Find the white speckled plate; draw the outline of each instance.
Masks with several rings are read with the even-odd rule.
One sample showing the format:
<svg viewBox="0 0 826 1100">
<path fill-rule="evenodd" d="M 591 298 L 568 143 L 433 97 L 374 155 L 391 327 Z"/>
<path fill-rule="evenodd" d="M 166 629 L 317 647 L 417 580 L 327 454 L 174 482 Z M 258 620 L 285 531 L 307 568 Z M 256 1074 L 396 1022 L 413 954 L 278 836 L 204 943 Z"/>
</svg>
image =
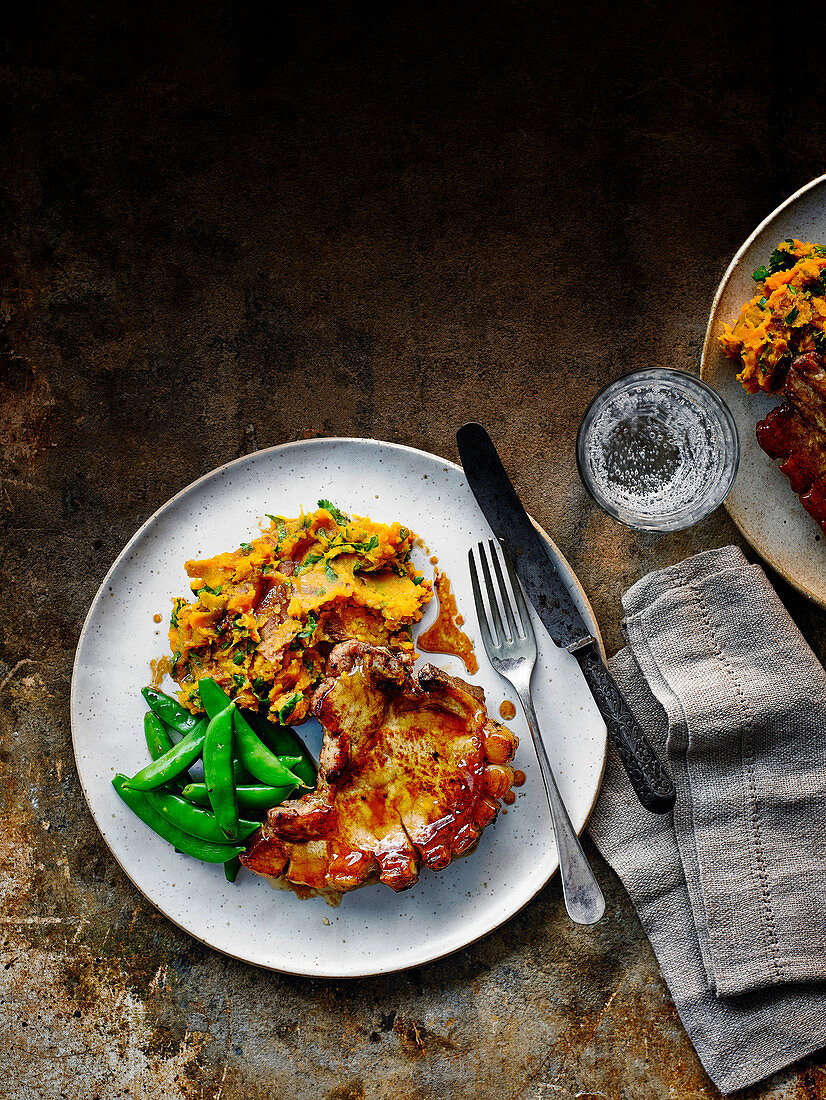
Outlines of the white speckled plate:
<svg viewBox="0 0 826 1100">
<path fill-rule="evenodd" d="M 511 690 L 488 665 L 478 637 L 465 556 L 470 545 L 491 534 L 459 467 L 427 453 L 373 440 L 318 439 L 280 446 L 239 459 L 199 479 L 168 502 L 136 533 L 110 570 L 91 606 L 78 646 L 72 688 L 72 728 L 77 767 L 92 814 L 115 857 L 136 886 L 165 915 L 199 940 L 232 956 L 265 967 L 308 976 L 347 977 L 390 972 L 432 961 L 476 940 L 516 913 L 551 877 L 559 865 L 536 757 L 522 717 L 511 723 L 522 739 L 515 764 L 528 774 L 513 807 L 484 832 L 477 850 L 438 874 L 425 869 L 413 890 L 397 895 L 383 885 L 370 885 L 347 895 L 335 910 L 320 899 L 303 901 L 242 869 L 235 886 L 224 881 L 223 869 L 178 854 L 129 812 L 110 786 L 116 772 L 134 773 L 148 761 L 142 730 L 143 701 L 138 691 L 149 679 L 149 661 L 167 651 L 165 632 L 171 597 L 189 592 L 183 562 L 232 548 L 257 533 L 258 520 L 267 512 L 293 515 L 327 497 L 344 510 L 389 522 L 398 519 L 423 538 L 452 582 L 482 667 L 473 680 L 483 686 L 493 715 Z M 574 826 L 581 832 L 595 800 L 604 767 L 606 732 L 573 658 L 556 648 L 537 623 L 540 657 L 534 677 L 535 701 Z M 580 605 L 595 637 L 599 632 L 586 599 L 578 588 Z M 456 674 L 464 670 L 458 659 L 435 657 L 436 662 Z M 574 587 L 577 582 L 561 555 L 558 562 Z M 313 749 L 313 738 L 308 723 L 299 728 Z M 435 599 L 423 621 L 423 628 L 435 617 Z"/>
<path fill-rule="evenodd" d="M 765 264 L 778 242 L 791 237 L 826 244 L 826 176 L 819 177 L 794 194 L 763 221 L 738 251 L 725 274 L 714 299 L 702 353 L 701 376 L 721 394 L 735 417 L 741 445 L 741 458 L 737 479 L 724 505 L 736 524 L 757 552 L 794 587 L 821 606 L 826 607 L 826 540 L 818 524 L 806 513 L 781 470 L 756 444 L 755 426 L 779 400 L 763 394 L 748 395 L 736 379 L 737 363 L 724 355 L 717 341 L 725 323 L 737 318 L 743 303 L 755 294 L 752 272 Z"/>
</svg>

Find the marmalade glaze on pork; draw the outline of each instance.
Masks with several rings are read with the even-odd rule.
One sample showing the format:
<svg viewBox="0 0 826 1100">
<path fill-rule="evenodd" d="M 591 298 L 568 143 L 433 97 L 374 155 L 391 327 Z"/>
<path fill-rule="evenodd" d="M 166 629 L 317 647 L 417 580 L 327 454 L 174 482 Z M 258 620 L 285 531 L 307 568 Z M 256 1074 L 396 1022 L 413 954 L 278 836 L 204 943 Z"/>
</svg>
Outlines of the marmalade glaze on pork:
<svg viewBox="0 0 826 1100">
<path fill-rule="evenodd" d="M 757 426 L 757 440 L 762 449 L 773 458 L 783 459 L 780 469 L 789 479 L 792 490 L 798 495 L 805 509 L 826 531 L 826 357 L 816 352 L 809 352 L 796 357 L 788 368 L 781 391 L 787 399 L 778 407 L 772 410 Z"/>
<path fill-rule="evenodd" d="M 317 789 L 273 809 L 241 859 L 249 869 L 300 888 L 341 893 L 376 879 L 398 891 L 416 883 L 422 863 L 439 870 L 474 847 L 483 829 L 497 817 L 499 801 L 513 785 L 514 773 L 509 764 L 518 743 L 513 733 L 487 716 L 482 690 L 427 664 L 414 675 L 409 655 L 351 640 L 335 646 L 328 660 L 328 675 L 314 691 L 310 708 L 324 730 Z"/>
</svg>

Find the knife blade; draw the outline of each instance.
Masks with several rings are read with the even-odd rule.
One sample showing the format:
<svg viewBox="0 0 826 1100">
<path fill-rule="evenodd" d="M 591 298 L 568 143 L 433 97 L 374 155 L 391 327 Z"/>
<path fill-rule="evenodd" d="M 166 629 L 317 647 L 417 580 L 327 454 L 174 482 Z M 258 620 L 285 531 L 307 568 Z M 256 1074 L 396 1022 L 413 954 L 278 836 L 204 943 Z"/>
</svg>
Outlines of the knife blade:
<svg viewBox="0 0 826 1100">
<path fill-rule="evenodd" d="M 627 704 L 602 659 L 597 645 L 553 559 L 547 546 L 529 518 L 504 468 L 491 438 L 482 425 L 470 422 L 457 431 L 457 443 L 463 467 L 472 491 L 494 534 L 508 545 L 518 577 L 525 592 L 556 645 L 566 649 L 575 657 L 604 719 L 632 785 L 641 803 L 652 812 L 663 813 L 673 808 L 676 796 L 673 784 Z"/>
</svg>

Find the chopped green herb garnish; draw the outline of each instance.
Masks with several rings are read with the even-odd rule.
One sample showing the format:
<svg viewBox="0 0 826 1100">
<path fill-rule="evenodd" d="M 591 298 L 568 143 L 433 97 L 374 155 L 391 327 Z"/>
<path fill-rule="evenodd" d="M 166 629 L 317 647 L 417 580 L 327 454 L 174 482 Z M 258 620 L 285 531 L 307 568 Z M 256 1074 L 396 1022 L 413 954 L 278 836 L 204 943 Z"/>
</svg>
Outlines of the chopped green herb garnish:
<svg viewBox="0 0 826 1100">
<path fill-rule="evenodd" d="M 379 546 L 379 540 L 376 535 L 372 535 L 366 542 L 354 542 L 350 544 L 355 551 L 362 553 L 368 553 Z"/>
<path fill-rule="evenodd" d="M 307 617 L 307 623 L 303 629 L 296 635 L 296 639 L 303 639 L 307 640 L 312 638 L 318 621 L 318 616 L 315 612 L 309 611 Z"/>
<path fill-rule="evenodd" d="M 243 663 L 245 658 L 245 654 L 241 651 L 239 651 L 234 654 L 233 658 L 233 662 L 235 665 L 239 665 Z"/>
<path fill-rule="evenodd" d="M 301 693 L 294 693 L 278 710 L 279 721 L 284 725 L 293 713 L 301 698 Z"/>
<path fill-rule="evenodd" d="M 766 267 L 762 266 L 754 271 L 752 277 L 755 282 L 761 282 L 768 278 L 770 272 Z"/>
<path fill-rule="evenodd" d="M 421 585 L 424 579 L 423 575 L 419 576 L 414 576 L 413 581 L 414 585 L 418 586 Z"/>
<path fill-rule="evenodd" d="M 791 269 L 798 261 L 798 257 L 791 251 L 778 247 L 771 255 L 769 262 L 769 271 L 773 274 L 779 271 L 783 271 Z M 792 239 L 787 239 L 784 243 L 790 246 L 794 243 Z"/>
<path fill-rule="evenodd" d="M 286 538 L 288 533 L 285 519 L 281 516 L 274 516 L 270 514 L 266 514 L 266 518 L 269 518 L 276 528 L 277 533 L 280 540 Z"/>
<path fill-rule="evenodd" d="M 799 315 L 799 309 L 795 306 L 786 316 L 785 320 L 787 324 L 793 324 L 797 319 Z"/>
<path fill-rule="evenodd" d="M 325 561 L 325 571 L 327 578 L 331 581 L 335 583 L 339 580 L 339 576 L 336 572 L 332 567 L 329 561 Z"/>
<path fill-rule="evenodd" d="M 319 507 L 327 510 L 338 524 L 343 526 L 350 522 L 350 518 L 339 510 L 336 506 L 329 501 L 322 499 L 317 502 Z"/>
<path fill-rule="evenodd" d="M 245 676 L 238 674 L 233 674 L 233 681 L 237 687 L 243 687 L 246 681 Z"/>
<path fill-rule="evenodd" d="M 272 572 L 274 567 L 272 563 L 268 563 L 263 565 L 261 571 L 262 575 L 266 575 Z"/>
<path fill-rule="evenodd" d="M 243 553 L 248 554 L 252 551 L 252 543 L 241 543 L 240 549 Z"/>
<path fill-rule="evenodd" d="M 323 555 L 319 554 L 308 554 L 302 563 L 296 568 L 295 573 L 300 574 L 306 571 L 321 560 Z"/>
</svg>

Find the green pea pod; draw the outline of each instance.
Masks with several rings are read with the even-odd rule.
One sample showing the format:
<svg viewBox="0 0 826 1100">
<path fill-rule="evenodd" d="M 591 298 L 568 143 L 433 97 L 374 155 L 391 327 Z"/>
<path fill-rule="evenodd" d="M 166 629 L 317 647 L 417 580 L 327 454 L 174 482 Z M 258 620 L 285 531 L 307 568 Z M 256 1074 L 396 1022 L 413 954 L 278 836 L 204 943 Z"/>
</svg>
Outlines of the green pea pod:
<svg viewBox="0 0 826 1100">
<path fill-rule="evenodd" d="M 267 748 L 243 716 L 236 710 L 234 720 L 236 751 L 241 763 L 259 782 L 273 786 L 305 786 L 302 782 Z M 212 718 L 226 708 L 230 698 L 211 678 L 204 678 L 198 682 L 201 699 L 208 716 Z"/>
<path fill-rule="evenodd" d="M 209 795 L 206 784 L 201 782 L 193 782 L 184 786 L 181 791 L 181 796 L 196 806 L 201 807 L 211 807 Z M 236 794 L 239 789 L 236 785 Z"/>
<path fill-rule="evenodd" d="M 268 749 L 244 719 L 240 718 L 236 728 L 238 756 L 242 764 L 259 782 L 273 786 L 304 786 L 303 782 Z"/>
<path fill-rule="evenodd" d="M 228 882 L 235 882 L 241 866 L 239 858 L 236 856 L 224 863 L 225 876 Z"/>
<path fill-rule="evenodd" d="M 245 716 L 266 745 L 276 755 L 299 777 L 309 789 L 316 785 L 316 764 L 311 754 L 298 734 L 291 728 L 271 721 L 258 713 L 248 712 Z M 288 763 L 285 754 L 299 754 L 294 764 Z"/>
<path fill-rule="evenodd" d="M 148 750 L 153 761 L 162 756 L 173 748 L 173 742 L 165 726 L 155 713 L 150 710 L 144 715 L 144 731 Z"/>
<path fill-rule="evenodd" d="M 202 704 L 209 718 L 213 717 L 228 706 L 231 700 L 227 693 L 211 678 L 204 678 L 198 681 L 198 689 Z"/>
<path fill-rule="evenodd" d="M 236 793 L 239 810 L 250 812 L 263 812 L 283 802 L 292 792 L 295 787 L 273 787 L 265 785 L 252 784 L 236 785 Z M 210 806 L 209 794 L 205 783 L 190 783 L 182 789 L 181 796 L 197 806 Z"/>
<path fill-rule="evenodd" d="M 169 728 L 151 710 L 144 715 L 144 726 L 145 736 L 150 755 L 154 761 L 173 748 L 175 743 L 170 736 Z M 188 771 L 183 771 L 180 775 L 169 782 L 175 787 L 192 781 Z"/>
<path fill-rule="evenodd" d="M 190 835 L 208 841 L 219 843 L 226 843 L 226 838 L 214 814 L 198 807 L 184 798 L 173 793 L 146 791 L 147 801 L 152 808 L 172 824 Z M 239 820 L 238 825 L 238 841 L 243 840 L 259 827 L 260 822 L 245 820 Z"/>
<path fill-rule="evenodd" d="M 181 705 L 177 700 L 152 687 L 144 687 L 142 691 L 142 695 L 152 711 L 164 722 L 174 730 L 184 736 L 195 729 L 201 717 L 192 713 Z"/>
<path fill-rule="evenodd" d="M 202 753 L 208 725 L 205 719 L 201 719 L 197 726 L 170 750 L 148 765 L 127 781 L 131 789 L 142 791 L 151 790 L 163 785 L 188 769 Z"/>
<path fill-rule="evenodd" d="M 236 785 L 254 782 L 253 778 L 247 770 L 241 763 L 236 754 L 234 755 L 232 763 L 233 775 Z"/>
<path fill-rule="evenodd" d="M 187 834 L 158 813 L 151 807 L 145 794 L 128 786 L 128 778 L 119 773 L 112 781 L 116 791 L 129 808 L 146 824 L 155 832 L 174 846 L 177 851 L 210 863 L 225 863 L 244 852 L 243 846 L 205 841 Z"/>
<path fill-rule="evenodd" d="M 221 830 L 228 839 L 235 840 L 238 835 L 238 811 L 232 766 L 233 752 L 233 730 L 236 707 L 231 703 L 209 721 L 203 751 L 204 775 L 215 818 Z"/>
</svg>

